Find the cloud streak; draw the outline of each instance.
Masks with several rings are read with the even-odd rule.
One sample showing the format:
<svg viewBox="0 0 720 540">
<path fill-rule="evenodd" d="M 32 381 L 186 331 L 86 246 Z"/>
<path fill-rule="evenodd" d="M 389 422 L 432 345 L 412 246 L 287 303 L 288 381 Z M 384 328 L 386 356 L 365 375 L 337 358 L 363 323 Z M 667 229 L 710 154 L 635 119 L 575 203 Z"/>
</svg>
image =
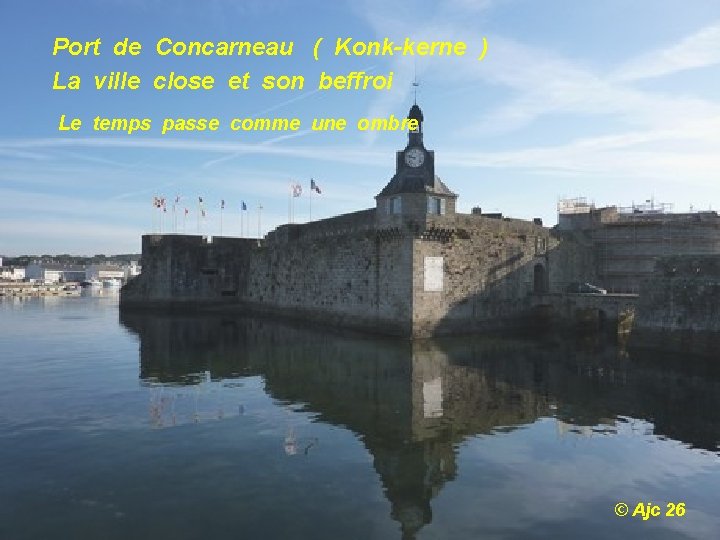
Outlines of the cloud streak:
<svg viewBox="0 0 720 540">
<path fill-rule="evenodd" d="M 686 70 L 706 67 L 720 64 L 720 22 L 717 22 L 687 37 L 676 44 L 659 50 L 649 52 L 627 62 L 612 75 L 614 79 L 620 81 L 633 81 L 663 76 Z"/>
</svg>

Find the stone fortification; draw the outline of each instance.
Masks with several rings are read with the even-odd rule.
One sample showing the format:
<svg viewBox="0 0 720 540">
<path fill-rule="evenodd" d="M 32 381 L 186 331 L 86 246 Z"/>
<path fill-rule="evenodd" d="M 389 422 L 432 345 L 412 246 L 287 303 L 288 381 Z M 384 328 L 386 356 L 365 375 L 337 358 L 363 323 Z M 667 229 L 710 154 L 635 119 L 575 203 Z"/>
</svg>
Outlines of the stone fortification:
<svg viewBox="0 0 720 540">
<path fill-rule="evenodd" d="M 424 146 L 422 128 L 423 114 L 415 104 L 407 117 L 418 121 L 418 129 L 409 132 L 407 146 L 396 154 L 396 172 L 375 198 L 376 207 L 315 222 L 280 226 L 261 240 L 148 235 L 143 238 L 143 274 L 123 289 L 120 303 L 125 307 L 149 305 L 224 305 L 338 325 L 364 328 L 391 334 L 419 337 L 505 327 L 524 323 L 532 306 L 531 293 L 561 292 L 572 281 L 592 281 L 595 276 L 591 246 L 578 232 L 556 233 L 538 223 L 505 218 L 499 215 L 457 214 L 456 196 L 435 173 L 435 153 Z"/>
<path fill-rule="evenodd" d="M 560 228 L 569 231 L 581 232 L 591 238 L 596 260 L 596 268 L 599 284 L 611 291 L 627 293 L 638 293 L 643 281 L 654 276 L 656 262 L 662 258 L 677 256 L 720 255 L 720 218 L 716 212 L 673 213 L 651 208 L 644 205 L 620 211 L 615 207 L 598 208 L 583 207 L 586 212 L 559 215 Z"/>
<path fill-rule="evenodd" d="M 122 290 L 123 307 L 162 305 L 175 308 L 190 304 L 201 306 L 234 305 L 239 310 L 251 310 L 401 335 L 423 336 L 466 332 L 522 323 L 528 314 L 530 293 L 562 290 L 568 282 L 592 278 L 592 255 L 587 248 L 531 222 L 455 214 L 420 220 L 410 217 L 376 223 L 374 208 L 305 225 L 283 225 L 261 240 L 177 235 L 147 235 L 143 237 L 143 273 Z"/>
<path fill-rule="evenodd" d="M 639 346 L 659 347 L 713 354 L 717 354 L 720 343 L 720 255 L 708 256 L 670 256 L 659 260 L 652 277 L 644 281 L 641 287 L 638 315 L 632 337 L 633 343 Z"/>
</svg>

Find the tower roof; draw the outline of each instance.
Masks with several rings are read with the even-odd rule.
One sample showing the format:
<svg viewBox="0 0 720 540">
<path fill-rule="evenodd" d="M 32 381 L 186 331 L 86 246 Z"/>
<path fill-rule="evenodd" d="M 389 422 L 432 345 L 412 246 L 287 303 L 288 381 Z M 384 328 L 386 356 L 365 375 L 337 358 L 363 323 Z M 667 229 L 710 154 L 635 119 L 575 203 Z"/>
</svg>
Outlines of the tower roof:
<svg viewBox="0 0 720 540">
<path fill-rule="evenodd" d="M 400 174 L 395 175 L 377 196 L 389 196 L 404 193 L 423 193 L 450 196 L 457 196 L 444 183 L 436 174 L 431 185 L 427 185 L 425 176 L 420 175 Z"/>
<path fill-rule="evenodd" d="M 419 122 L 423 122 L 424 120 L 423 114 L 420 108 L 417 104 L 413 104 L 408 114 L 407 118 L 410 119 L 415 119 L 419 121 Z"/>
</svg>

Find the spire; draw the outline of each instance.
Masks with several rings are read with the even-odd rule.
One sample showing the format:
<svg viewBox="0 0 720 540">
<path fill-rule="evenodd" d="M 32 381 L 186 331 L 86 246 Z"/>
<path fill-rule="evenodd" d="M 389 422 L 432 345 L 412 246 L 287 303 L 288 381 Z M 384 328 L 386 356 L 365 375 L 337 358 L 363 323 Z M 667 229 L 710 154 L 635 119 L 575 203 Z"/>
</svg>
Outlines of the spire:
<svg viewBox="0 0 720 540">
<path fill-rule="evenodd" d="M 417 91 L 420 83 L 418 82 L 417 77 L 417 63 L 415 59 L 414 68 L 414 76 L 412 84 L 414 92 L 414 105 L 417 105 Z"/>
<path fill-rule="evenodd" d="M 410 109 L 407 118 L 413 120 L 417 120 L 417 128 L 409 131 L 408 136 L 408 144 L 412 146 L 423 146 L 422 137 L 422 124 L 424 119 L 422 111 L 415 102 Z"/>
</svg>

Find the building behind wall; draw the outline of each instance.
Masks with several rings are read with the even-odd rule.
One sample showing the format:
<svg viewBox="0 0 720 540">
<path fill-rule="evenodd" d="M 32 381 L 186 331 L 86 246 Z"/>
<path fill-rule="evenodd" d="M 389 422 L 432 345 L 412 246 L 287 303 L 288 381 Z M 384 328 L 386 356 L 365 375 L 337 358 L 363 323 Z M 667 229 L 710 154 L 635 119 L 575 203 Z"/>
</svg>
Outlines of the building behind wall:
<svg viewBox="0 0 720 540">
<path fill-rule="evenodd" d="M 671 205 L 657 204 L 653 201 L 625 208 L 615 206 L 598 208 L 584 199 L 562 200 L 558 206 L 559 213 L 558 218 L 559 228 L 570 233 L 582 235 L 591 243 L 594 254 L 598 284 L 611 291 L 638 293 L 644 281 L 652 277 L 658 261 L 666 257 L 720 254 L 720 218 L 715 211 L 683 213 L 673 213 Z"/>
</svg>

